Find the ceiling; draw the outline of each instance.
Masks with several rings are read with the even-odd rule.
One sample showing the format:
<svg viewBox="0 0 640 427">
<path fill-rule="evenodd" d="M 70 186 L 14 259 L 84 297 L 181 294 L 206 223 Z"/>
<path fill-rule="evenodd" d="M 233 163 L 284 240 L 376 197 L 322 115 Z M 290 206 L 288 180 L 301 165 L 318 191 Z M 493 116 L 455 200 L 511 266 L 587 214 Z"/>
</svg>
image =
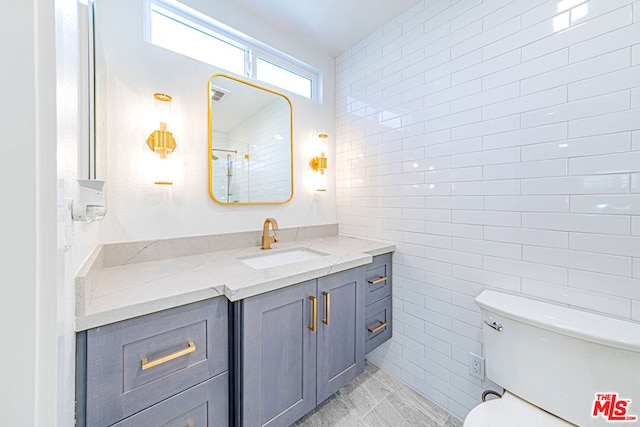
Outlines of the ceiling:
<svg viewBox="0 0 640 427">
<path fill-rule="evenodd" d="M 270 23 L 295 37 L 327 52 L 335 57 L 342 53 L 350 47 L 421 0 L 234 0 L 239 4 L 243 6 Z"/>
</svg>

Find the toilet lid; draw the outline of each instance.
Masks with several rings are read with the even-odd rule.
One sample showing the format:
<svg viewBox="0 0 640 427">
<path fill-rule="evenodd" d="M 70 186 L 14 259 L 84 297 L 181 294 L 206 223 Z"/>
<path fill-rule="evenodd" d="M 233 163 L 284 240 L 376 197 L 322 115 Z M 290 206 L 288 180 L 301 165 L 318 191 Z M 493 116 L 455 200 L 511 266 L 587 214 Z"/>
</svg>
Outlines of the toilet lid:
<svg viewBox="0 0 640 427">
<path fill-rule="evenodd" d="M 502 398 L 489 400 L 475 407 L 468 415 L 463 423 L 463 427 L 511 427 L 515 426 L 522 427 L 568 427 L 574 425 L 552 415 L 506 391 Z"/>
</svg>

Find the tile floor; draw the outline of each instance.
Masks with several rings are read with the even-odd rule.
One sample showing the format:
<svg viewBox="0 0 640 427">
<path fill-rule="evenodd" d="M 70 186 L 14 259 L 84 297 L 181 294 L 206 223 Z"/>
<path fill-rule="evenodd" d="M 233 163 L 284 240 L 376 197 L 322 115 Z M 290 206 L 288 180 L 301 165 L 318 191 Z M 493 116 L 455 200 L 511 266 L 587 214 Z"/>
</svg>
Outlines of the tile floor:
<svg viewBox="0 0 640 427">
<path fill-rule="evenodd" d="M 411 427 L 417 426 L 428 427 L 462 427 L 462 422 L 458 419 L 405 385 L 375 365 L 367 361 L 365 365 L 365 372 L 329 398 L 313 411 L 295 423 L 292 427 Z"/>
</svg>

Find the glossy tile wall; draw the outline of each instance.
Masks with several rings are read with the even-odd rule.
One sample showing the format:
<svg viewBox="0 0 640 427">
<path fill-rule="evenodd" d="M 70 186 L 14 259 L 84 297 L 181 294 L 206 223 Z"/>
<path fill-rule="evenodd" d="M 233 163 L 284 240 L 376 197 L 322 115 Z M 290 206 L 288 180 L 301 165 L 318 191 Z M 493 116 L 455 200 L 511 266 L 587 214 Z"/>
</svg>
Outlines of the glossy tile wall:
<svg viewBox="0 0 640 427">
<path fill-rule="evenodd" d="M 234 160 L 236 166 L 235 171 L 237 182 L 232 182 L 232 189 L 239 200 L 265 201 L 286 200 L 291 196 L 291 186 L 282 186 L 280 183 L 291 175 L 291 157 L 282 155 L 279 146 L 282 140 L 275 137 L 281 130 L 290 128 L 291 109 L 288 102 L 275 102 L 253 115 L 251 119 L 241 124 L 229 134 L 229 148 L 239 150 Z M 251 168 L 253 177 L 248 175 Z M 226 168 L 224 161 L 222 165 Z"/>
<path fill-rule="evenodd" d="M 485 287 L 506 290 L 640 322 L 640 2 L 627 0 L 513 0 L 424 0 L 337 58 L 337 97 L 338 217 L 341 233 L 394 242 L 394 339 L 373 354 L 372 360 L 461 418 L 478 402 L 486 385 L 468 375 L 468 352 L 482 353 L 481 319 L 473 299 Z"/>
</svg>

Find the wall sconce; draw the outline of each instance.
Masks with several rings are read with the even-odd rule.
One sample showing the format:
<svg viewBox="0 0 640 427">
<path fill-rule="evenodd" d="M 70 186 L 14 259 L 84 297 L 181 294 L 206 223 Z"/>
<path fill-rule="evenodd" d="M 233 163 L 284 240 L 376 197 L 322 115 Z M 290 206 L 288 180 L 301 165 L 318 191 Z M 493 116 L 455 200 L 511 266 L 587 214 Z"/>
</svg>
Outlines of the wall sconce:
<svg viewBox="0 0 640 427">
<path fill-rule="evenodd" d="M 153 131 L 149 136 L 147 140 L 147 144 L 151 150 L 158 154 L 160 163 L 157 164 L 158 169 L 157 174 L 162 175 L 155 178 L 162 178 L 155 181 L 154 184 L 161 185 L 172 185 L 173 183 L 168 173 L 169 169 L 168 154 L 174 151 L 176 147 L 176 143 L 171 132 L 167 130 L 167 122 L 171 113 L 171 96 L 160 93 L 154 93 L 154 100 L 155 113 L 160 124 L 159 129 Z"/>
<path fill-rule="evenodd" d="M 320 145 L 320 149 L 321 151 L 320 156 L 315 157 L 311 159 L 310 164 L 311 169 L 312 169 L 320 174 L 316 186 L 316 191 L 322 192 L 326 192 L 326 176 L 325 171 L 327 168 L 327 160 L 326 155 L 328 134 L 318 134 L 318 141 Z"/>
</svg>

